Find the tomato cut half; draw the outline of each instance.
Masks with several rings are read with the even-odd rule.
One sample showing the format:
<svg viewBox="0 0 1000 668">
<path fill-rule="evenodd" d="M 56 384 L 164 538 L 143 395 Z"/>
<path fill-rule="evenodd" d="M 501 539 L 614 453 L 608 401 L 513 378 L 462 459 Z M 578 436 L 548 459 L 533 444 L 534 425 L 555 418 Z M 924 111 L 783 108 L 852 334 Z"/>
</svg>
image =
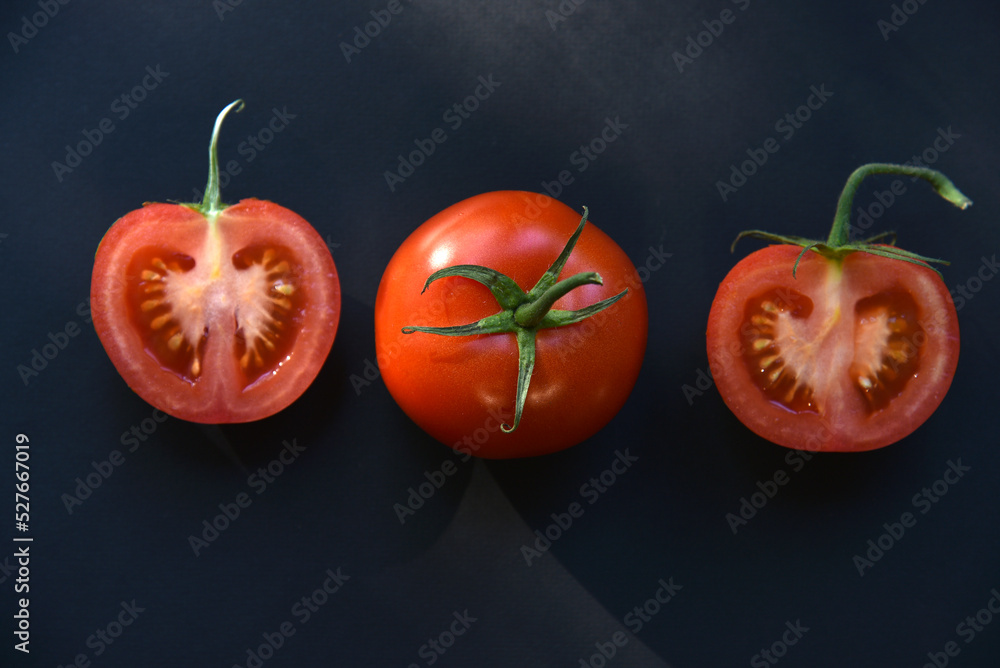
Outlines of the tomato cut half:
<svg viewBox="0 0 1000 668">
<path fill-rule="evenodd" d="M 859 251 L 834 260 L 814 252 L 804 253 L 793 277 L 793 267 L 803 248 L 776 244 L 758 251 L 740 261 L 722 281 L 711 309 L 706 335 L 711 374 L 723 399 L 740 421 L 760 436 L 785 447 L 823 451 L 862 451 L 882 447 L 904 438 L 924 423 L 944 399 L 956 370 L 959 353 L 959 330 L 956 310 L 945 284 L 931 268 Z"/>
<path fill-rule="evenodd" d="M 334 261 L 323 239 L 307 221 L 288 209 L 268 201 L 249 198 L 231 206 L 221 203 L 217 143 L 223 120 L 229 111 L 242 109 L 242 100 L 233 101 L 218 114 L 209 146 L 209 177 L 201 204 L 147 204 L 114 222 L 97 249 L 91 284 L 91 306 L 95 330 L 114 365 L 130 387 L 149 403 L 178 418 L 203 423 L 251 422 L 271 415 L 293 403 L 312 383 L 329 354 L 336 335 L 341 303 L 339 279 Z"/>
<path fill-rule="evenodd" d="M 340 291 L 336 267 L 322 238 L 303 218 L 283 207 L 263 200 L 247 199 L 225 209 L 213 217 L 183 205 L 149 204 L 117 221 L 100 244 L 95 261 L 91 299 L 95 329 L 114 364 L 129 386 L 148 402 L 170 414 L 194 422 L 212 423 L 247 422 L 279 412 L 302 394 L 313 381 L 333 345 L 339 319 Z"/>
</svg>

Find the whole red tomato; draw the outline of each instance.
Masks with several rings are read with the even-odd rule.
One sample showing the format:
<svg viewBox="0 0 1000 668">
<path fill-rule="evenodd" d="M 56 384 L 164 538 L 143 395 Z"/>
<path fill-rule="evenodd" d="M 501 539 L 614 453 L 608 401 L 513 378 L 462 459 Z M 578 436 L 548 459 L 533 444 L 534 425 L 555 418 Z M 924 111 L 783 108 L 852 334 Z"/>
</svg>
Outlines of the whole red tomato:
<svg viewBox="0 0 1000 668">
<path fill-rule="evenodd" d="M 323 239 L 308 222 L 290 210 L 268 201 L 246 199 L 231 207 L 220 203 L 216 145 L 221 123 L 228 111 L 243 102 L 236 100 L 218 115 L 210 146 L 210 173 L 204 201 L 199 204 L 147 204 L 116 221 L 98 247 L 92 278 L 91 304 L 95 328 L 112 362 L 129 386 L 147 402 L 178 418 L 200 423 L 228 423 L 258 420 L 278 412 L 298 398 L 313 381 L 332 347 L 340 314 L 340 288 L 336 267 Z"/>
<path fill-rule="evenodd" d="M 707 328 L 707 347 L 711 373 L 722 398 L 738 419 L 755 433 L 781 446 L 818 451 L 864 451 L 882 447 L 903 439 L 926 421 L 943 400 L 955 373 L 959 352 L 958 318 L 949 291 L 929 262 L 938 262 L 880 242 L 889 234 L 850 243 L 847 232 L 852 201 L 859 182 L 870 174 L 895 173 L 924 178 L 945 198 L 963 209 L 972 203 L 935 170 L 877 163 L 861 167 L 852 174 L 840 200 L 831 234 L 826 243 L 753 231 L 740 234 L 784 243 L 758 250 L 738 263 L 722 281 L 712 305 Z"/>
<path fill-rule="evenodd" d="M 647 339 L 647 310 L 643 286 L 630 259 L 608 236 L 565 205 L 544 195 L 506 191 L 481 194 L 449 207 L 423 224 L 404 241 L 385 270 L 376 298 L 375 323 L 378 364 L 387 388 L 406 414 L 432 436 L 469 457 L 504 458 L 538 455 L 565 449 L 595 434 L 620 410 L 638 377 Z"/>
</svg>

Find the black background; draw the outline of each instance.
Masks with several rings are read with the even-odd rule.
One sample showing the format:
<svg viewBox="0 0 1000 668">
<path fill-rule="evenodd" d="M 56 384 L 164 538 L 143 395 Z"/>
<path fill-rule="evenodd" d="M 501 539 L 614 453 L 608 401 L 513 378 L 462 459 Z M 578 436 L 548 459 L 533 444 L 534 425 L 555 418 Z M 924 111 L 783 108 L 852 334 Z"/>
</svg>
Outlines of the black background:
<svg viewBox="0 0 1000 668">
<path fill-rule="evenodd" d="M 13 651 L 13 560 L 2 562 L 4 665 L 69 666 L 80 653 L 95 666 L 247 666 L 248 654 L 287 621 L 296 629 L 264 666 L 425 666 L 558 666 L 603 665 L 597 645 L 625 637 L 608 666 L 742 666 L 783 637 L 787 622 L 809 628 L 779 661 L 782 666 L 921 666 L 953 640 L 960 651 L 949 666 L 1000 664 L 1000 618 L 970 638 L 955 627 L 985 607 L 1000 584 L 996 429 L 1000 279 L 981 282 L 1000 248 L 996 170 L 1000 10 L 991 2 L 908 1 L 907 21 L 885 37 L 878 24 L 894 14 L 891 2 L 562 2 L 565 20 L 549 21 L 557 1 L 409 2 L 348 62 L 341 48 L 388 3 L 295 3 L 247 0 L 224 12 L 219 1 L 70 3 L 59 7 L 28 39 L 2 45 L 0 266 L 3 272 L 3 495 L 13 507 L 14 437 L 22 432 L 31 438 L 30 657 Z M 403 525 L 393 508 L 453 455 L 406 420 L 379 380 L 356 390 L 350 381 L 374 361 L 373 306 L 380 275 L 397 246 L 417 225 L 453 202 L 493 189 L 540 190 L 564 169 L 575 177 L 558 198 L 590 215 L 642 267 L 658 248 L 673 255 L 647 278 L 651 337 L 639 382 L 621 413 L 594 438 L 562 453 L 529 460 L 466 463 Z M 817 456 L 795 472 L 786 450 L 754 436 L 729 413 L 714 389 L 688 396 L 707 367 L 703 331 L 716 286 L 735 261 L 761 244 L 749 240 L 731 256 L 729 242 L 745 227 L 823 238 L 847 174 L 866 161 L 909 161 L 949 129 L 957 137 L 934 161 L 976 204 L 961 213 L 918 181 L 871 228 L 896 228 L 905 248 L 952 261 L 943 271 L 946 285 L 977 290 L 959 306 L 963 352 L 951 391 L 928 423 L 899 444 L 866 454 Z M 221 132 L 220 159 L 241 166 L 222 192 L 227 202 L 253 196 L 273 200 L 305 216 L 330 243 L 345 293 L 340 330 L 328 363 L 307 394 L 287 411 L 257 424 L 208 428 L 170 418 L 161 424 L 115 372 L 85 316 L 94 249 L 110 223 L 145 201 L 192 200 L 204 185 L 207 141 L 216 112 L 238 96 L 247 102 Z M 383 175 L 438 126 L 449 138 L 393 192 Z M 781 148 L 724 202 L 715 185 L 772 136 Z M 735 536 L 725 518 L 781 469 L 790 479 Z M 520 551 L 575 501 L 586 510 L 530 567 Z M 253 503 L 196 557 L 188 541 L 243 491 Z M 909 510 L 917 522 L 861 577 L 853 560 Z M 259 496 L 247 477 L 294 439 L 304 451 Z M 639 459 L 591 506 L 579 490 L 625 450 Z M 58 178 L 53 165 L 107 117 L 115 126 L 77 167 Z M 292 608 L 337 569 L 350 578 L 305 624 Z M 473 94 L 481 75 L 501 84 L 455 131 L 443 121 L 444 111 Z M 673 58 L 727 8 L 736 19 L 680 72 Z M 598 135 L 609 117 L 628 126 L 582 173 L 570 156 Z M 70 513 L 64 497 L 117 450 L 125 461 Z M 625 617 L 671 579 L 683 589 L 639 630 Z M 71 322 L 81 329 L 38 374 L 22 378 L 21 367 Z M 774 124 L 808 100 L 813 85 L 833 93 L 790 138 Z M 92 636 L 132 601 L 144 610 L 99 656 Z M 933 505 L 916 507 L 912 499 L 958 461 L 970 469 Z M 238 144 L 268 125 L 275 110 L 287 110 L 289 122 L 250 162 Z M 143 82 L 149 66 L 166 74 L 125 119 L 111 103 Z M 420 648 L 465 612 L 476 620 L 441 656 Z M 4 34 L 23 31 L 38 2 L 6 2 L 0 20 Z M 879 176 L 863 184 L 855 204 L 868 207 L 893 179 Z M 152 430 L 133 452 L 121 439 L 143 423 Z"/>
</svg>

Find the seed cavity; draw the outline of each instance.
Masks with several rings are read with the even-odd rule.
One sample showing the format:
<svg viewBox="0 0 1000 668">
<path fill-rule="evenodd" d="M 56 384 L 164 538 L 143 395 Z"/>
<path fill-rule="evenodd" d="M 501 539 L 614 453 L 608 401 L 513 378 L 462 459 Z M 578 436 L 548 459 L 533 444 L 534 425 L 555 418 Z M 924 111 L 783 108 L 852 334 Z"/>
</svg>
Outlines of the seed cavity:
<svg viewBox="0 0 1000 668">
<path fill-rule="evenodd" d="M 235 311 L 235 333 L 234 350 L 248 386 L 266 374 L 275 372 L 291 351 L 295 329 L 286 326 L 300 316 L 300 305 L 304 297 L 300 285 L 300 276 L 289 249 L 278 246 L 253 246 L 242 249 L 233 255 L 232 262 L 240 276 L 240 288 Z"/>
<path fill-rule="evenodd" d="M 163 368 L 190 382 L 194 382 L 201 373 L 200 356 L 203 352 L 204 342 L 187 337 L 172 303 L 177 297 L 178 283 L 183 283 L 196 264 L 192 257 L 161 247 L 140 248 L 133 256 L 126 273 L 128 278 L 127 297 L 132 307 L 129 312 L 133 327 L 141 333 L 146 351 Z"/>
<path fill-rule="evenodd" d="M 799 324 L 812 313 L 812 302 L 805 295 L 785 290 L 773 290 L 748 302 L 741 331 L 742 340 L 747 354 L 743 356 L 748 369 L 760 388 L 770 400 L 793 412 L 818 412 L 812 384 L 815 367 L 811 366 L 807 343 L 794 334 Z"/>
<path fill-rule="evenodd" d="M 291 353 L 306 297 L 300 266 L 291 250 L 278 244 L 262 244 L 237 250 L 231 257 L 231 266 L 206 264 L 197 267 L 193 257 L 162 246 L 140 248 L 132 257 L 127 270 L 129 311 L 132 327 L 141 334 L 146 351 L 162 367 L 193 385 L 206 374 L 206 356 L 210 334 L 214 336 L 224 331 L 234 333 L 230 342 L 234 364 L 241 371 L 244 389 L 265 375 L 274 373 Z M 226 316 L 231 318 L 229 327 L 221 327 Z"/>
<path fill-rule="evenodd" d="M 910 293 L 898 287 L 861 300 L 856 304 L 855 353 L 849 373 L 869 412 L 873 413 L 884 408 L 904 390 L 909 380 L 917 374 L 920 364 L 920 346 L 925 340 L 925 334 L 919 323 L 917 304 Z"/>
</svg>

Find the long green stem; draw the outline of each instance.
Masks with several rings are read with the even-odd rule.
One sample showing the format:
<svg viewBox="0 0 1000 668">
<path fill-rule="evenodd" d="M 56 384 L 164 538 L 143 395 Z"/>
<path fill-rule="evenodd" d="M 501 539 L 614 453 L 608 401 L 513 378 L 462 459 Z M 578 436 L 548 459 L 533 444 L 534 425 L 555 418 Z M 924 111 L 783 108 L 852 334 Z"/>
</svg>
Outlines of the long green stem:
<svg viewBox="0 0 1000 668">
<path fill-rule="evenodd" d="M 208 179 L 200 209 L 202 213 L 212 219 L 225 208 L 221 201 L 220 181 L 217 151 L 217 144 L 222 124 L 227 114 L 235 107 L 237 113 L 243 109 L 244 105 L 242 99 L 237 99 L 225 107 L 218 115 L 213 130 L 209 150 L 209 172 Z"/>
<path fill-rule="evenodd" d="M 876 174 L 897 174 L 919 178 L 929 182 L 938 194 L 959 208 L 964 209 L 972 204 L 971 200 L 958 190 L 956 186 L 943 174 L 933 169 L 886 163 L 870 163 L 857 168 L 849 177 L 840 197 L 827 245 L 832 248 L 848 246 L 851 210 L 856 192 L 860 184 L 866 177 Z"/>
</svg>

